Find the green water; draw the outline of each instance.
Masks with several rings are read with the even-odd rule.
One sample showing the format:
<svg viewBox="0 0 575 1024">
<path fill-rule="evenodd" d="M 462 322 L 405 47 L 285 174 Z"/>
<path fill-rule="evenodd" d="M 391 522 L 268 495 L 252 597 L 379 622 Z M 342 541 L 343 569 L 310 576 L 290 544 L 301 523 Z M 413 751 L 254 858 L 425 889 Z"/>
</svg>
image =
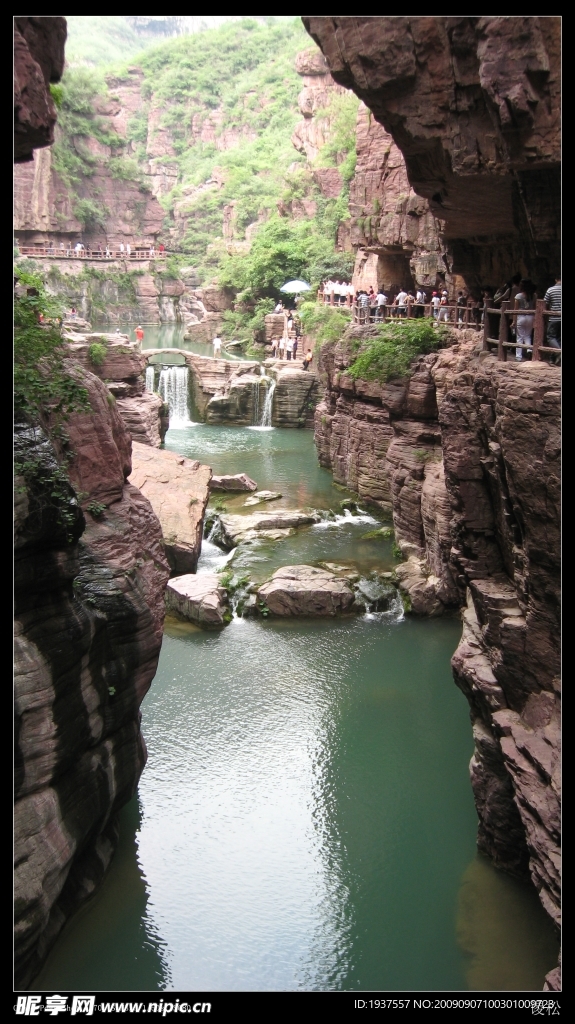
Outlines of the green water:
<svg viewBox="0 0 575 1024">
<path fill-rule="evenodd" d="M 177 348 L 200 355 L 213 356 L 213 351 L 211 343 L 194 342 L 189 340 L 184 340 L 184 335 L 186 328 L 183 323 L 143 325 L 144 337 L 142 344 L 142 349 L 159 348 Z M 225 359 L 242 360 L 247 358 L 239 348 L 228 351 L 223 347 L 219 357 Z M 135 332 L 136 325 L 129 324 L 121 326 L 121 331 L 127 334 L 132 341 L 136 341 Z M 110 332 L 110 325 L 94 325 L 95 330 L 101 329 Z"/>
<path fill-rule="evenodd" d="M 79 990 L 394 990 L 541 989 L 544 975 L 556 962 L 556 943 L 533 891 L 500 874 L 475 854 L 476 817 L 467 772 L 472 745 L 467 703 L 453 683 L 449 663 L 460 634 L 458 619 L 414 620 L 395 613 L 328 621 L 235 620 L 220 632 L 206 632 L 169 618 L 156 677 L 143 705 L 143 729 L 150 756 L 135 799 L 122 813 L 122 845 L 99 895 L 67 926 L 34 987 Z M 167 447 L 211 464 L 215 472 L 246 471 L 263 487 L 282 491 L 284 507 L 303 505 L 336 509 L 344 494 L 316 464 L 311 434 L 305 431 L 232 429 L 200 426 L 167 433 Z M 393 563 L 389 542 L 360 539 L 373 525 L 340 519 L 332 526 L 311 527 L 275 546 L 255 544 L 231 557 L 258 577 L 278 564 L 328 559 L 367 569 Z M 228 557 L 206 543 L 199 572 Z M 246 511 L 239 496 L 229 501 L 230 511 Z"/>
</svg>

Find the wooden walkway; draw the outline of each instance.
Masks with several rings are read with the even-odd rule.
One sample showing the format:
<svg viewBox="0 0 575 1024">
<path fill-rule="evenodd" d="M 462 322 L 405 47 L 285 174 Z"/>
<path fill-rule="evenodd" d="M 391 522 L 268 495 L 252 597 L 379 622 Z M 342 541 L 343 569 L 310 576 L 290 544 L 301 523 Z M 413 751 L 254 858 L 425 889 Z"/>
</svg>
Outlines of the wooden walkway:
<svg viewBox="0 0 575 1024">
<path fill-rule="evenodd" d="M 151 256 L 149 249 L 140 248 L 128 254 L 119 250 L 110 250 L 109 256 L 104 252 L 86 249 L 76 253 L 73 247 L 61 249 L 57 247 L 25 246 L 18 246 L 19 255 L 36 259 L 50 259 L 93 260 L 100 262 L 108 262 L 118 260 L 123 260 L 134 262 L 166 259 L 168 253 L 155 251 Z"/>
<path fill-rule="evenodd" d="M 542 361 L 542 356 L 560 356 L 561 349 L 545 345 L 549 318 L 561 319 L 561 311 L 551 311 L 546 308 L 544 300 L 537 299 L 534 311 L 516 310 L 510 308 L 510 302 L 503 302 L 500 309 L 485 308 L 483 335 L 483 350 L 494 352 L 496 346 L 498 359 L 505 362 L 511 349 L 522 349 L 525 353 L 531 352 L 532 361 Z M 511 329 L 515 317 L 532 314 L 534 318 L 532 340 L 532 345 L 518 343 L 511 339 Z"/>
</svg>

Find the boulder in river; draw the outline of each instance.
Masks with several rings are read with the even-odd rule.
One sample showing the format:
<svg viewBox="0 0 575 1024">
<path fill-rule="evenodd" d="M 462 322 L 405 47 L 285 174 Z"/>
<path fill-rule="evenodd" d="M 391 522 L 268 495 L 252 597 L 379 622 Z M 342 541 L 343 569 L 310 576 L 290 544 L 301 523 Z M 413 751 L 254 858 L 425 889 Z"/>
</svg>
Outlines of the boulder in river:
<svg viewBox="0 0 575 1024">
<path fill-rule="evenodd" d="M 259 512 L 248 515 L 220 515 L 220 528 L 217 542 L 223 547 L 229 550 L 243 541 L 264 538 L 275 540 L 280 539 L 292 530 L 301 526 L 308 525 L 318 522 L 320 518 L 316 512 L 304 512 L 300 510 L 293 511 Z"/>
<path fill-rule="evenodd" d="M 165 550 L 172 571 L 182 573 L 195 571 L 201 548 L 203 518 L 209 495 L 210 468 L 173 452 L 154 448 L 133 441 L 132 446 L 132 469 L 130 482 L 139 488 L 148 499 L 161 524 Z"/>
<path fill-rule="evenodd" d="M 221 584 L 221 578 L 215 573 L 202 573 L 200 574 L 188 574 L 173 578 L 167 583 L 165 599 L 167 611 L 172 611 L 189 620 L 203 626 L 223 626 L 230 618 L 227 592 Z"/>
<path fill-rule="evenodd" d="M 273 615 L 284 616 L 312 616 L 316 617 L 331 616 L 353 611 L 355 596 L 349 581 L 326 570 L 307 565 L 295 565 L 281 568 L 274 573 L 271 579 L 260 588 L 258 594 L 259 601 L 264 603 Z"/>
<path fill-rule="evenodd" d="M 212 476 L 210 486 L 210 491 L 239 492 L 252 492 L 257 491 L 257 483 L 244 473 L 234 475 Z"/>
<path fill-rule="evenodd" d="M 244 506 L 250 506 L 279 499 L 283 496 L 280 492 L 274 492 L 267 490 L 260 491 L 257 491 L 245 500 Z"/>
<path fill-rule="evenodd" d="M 445 609 L 437 594 L 441 587 L 441 580 L 429 572 L 426 561 L 411 555 L 406 562 L 398 565 L 395 570 L 400 590 L 409 600 L 410 609 L 415 615 L 434 616 L 441 615 Z"/>
</svg>

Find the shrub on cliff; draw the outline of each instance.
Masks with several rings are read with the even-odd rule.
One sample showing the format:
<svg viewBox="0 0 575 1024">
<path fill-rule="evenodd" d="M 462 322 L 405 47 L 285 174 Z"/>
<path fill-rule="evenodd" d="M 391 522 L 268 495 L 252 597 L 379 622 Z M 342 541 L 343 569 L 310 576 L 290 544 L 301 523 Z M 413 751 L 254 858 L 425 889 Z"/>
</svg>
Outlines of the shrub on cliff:
<svg viewBox="0 0 575 1024">
<path fill-rule="evenodd" d="M 240 340 L 249 344 L 253 343 L 254 339 L 259 340 L 265 329 L 265 316 L 273 311 L 274 305 L 274 299 L 264 298 L 256 302 L 254 307 L 246 309 L 225 310 L 223 314 L 223 323 L 221 331 L 224 338 L 230 340 Z"/>
<path fill-rule="evenodd" d="M 435 320 L 428 318 L 412 320 L 388 321 L 378 326 L 378 336 L 364 339 L 358 343 L 361 347 L 358 356 L 349 368 L 349 374 L 356 379 L 384 382 L 390 379 L 407 377 L 412 361 L 420 355 L 428 353 L 439 348 L 449 333 L 443 326 L 438 326 Z"/>
<path fill-rule="evenodd" d="M 349 325 L 351 313 L 344 307 L 340 308 L 332 307 L 312 301 L 307 301 L 300 306 L 298 311 L 305 335 L 314 339 L 316 346 L 329 341 L 338 341 Z"/>
<path fill-rule="evenodd" d="M 58 304 L 47 296 L 39 277 L 17 270 L 18 283 L 14 305 L 14 401 L 16 417 L 35 423 L 47 412 L 64 417 L 75 409 L 84 408 L 87 401 L 87 392 L 67 371 L 64 361 L 64 340 L 61 333 L 61 310 Z"/>
</svg>

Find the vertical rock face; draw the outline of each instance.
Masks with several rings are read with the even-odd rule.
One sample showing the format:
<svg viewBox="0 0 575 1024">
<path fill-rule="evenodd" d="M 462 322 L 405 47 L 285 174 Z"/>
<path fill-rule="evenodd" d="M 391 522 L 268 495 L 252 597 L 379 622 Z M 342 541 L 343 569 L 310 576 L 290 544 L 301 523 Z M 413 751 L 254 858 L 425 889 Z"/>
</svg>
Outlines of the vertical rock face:
<svg viewBox="0 0 575 1024">
<path fill-rule="evenodd" d="M 16 895 L 16 983 L 20 988 L 30 983 L 68 915 L 96 888 L 116 847 L 115 813 L 132 796 L 147 756 L 139 725 L 139 707 L 155 673 L 162 637 L 164 588 L 169 574 L 159 524 L 147 499 L 126 481 L 130 470 L 130 439 L 103 383 L 91 374 L 84 374 L 92 412 L 73 414 L 67 424 L 69 458 L 68 465 L 41 428 L 23 425 L 16 432 L 16 457 L 25 474 L 17 479 L 16 554 L 16 805 L 15 809 Z"/>
<path fill-rule="evenodd" d="M 56 120 L 56 109 L 49 91 L 49 85 L 60 80 L 64 67 L 64 49 L 67 32 L 65 17 L 24 17 L 14 18 L 14 108 L 15 124 L 14 145 L 16 162 L 31 161 L 34 149 L 51 145 L 54 139 L 53 133 Z"/>
<path fill-rule="evenodd" d="M 331 127 L 328 109 L 333 96 L 346 95 L 347 89 L 336 83 L 330 74 L 330 70 L 321 53 L 313 49 L 307 49 L 296 56 L 296 70 L 303 79 L 303 87 L 298 98 L 299 108 L 304 119 L 297 124 L 292 137 L 292 142 L 295 148 L 304 155 L 309 163 L 313 164 L 323 147 L 329 140 Z M 332 175 L 332 181 L 337 181 L 335 195 L 339 194 L 343 184 L 336 168 L 325 168 L 317 170 L 319 184 L 323 192 L 330 178 L 325 172 L 336 171 L 337 179 Z M 334 190 L 333 183 L 330 190 Z"/>
<path fill-rule="evenodd" d="M 481 817 L 479 844 L 500 865 L 518 870 L 526 860 L 545 907 L 555 921 L 559 922 L 559 673 L 560 597 L 559 436 L 560 382 L 558 369 L 532 363 L 520 369 L 487 361 L 478 373 L 458 375 L 439 409 L 447 483 L 452 509 L 452 556 L 470 590 L 462 640 L 453 660 L 455 678 L 469 699 L 475 728 L 476 750 L 472 764 L 472 780 Z M 520 840 L 520 823 L 527 848 Z"/>
<path fill-rule="evenodd" d="M 361 17 L 303 17 L 304 26 L 320 47 L 335 81 L 353 90 L 393 138 L 403 154 L 410 183 L 419 196 L 426 198 L 433 214 L 445 222 L 445 237 L 453 253 L 454 270 L 472 283 L 509 276 L 518 269 L 536 279 L 551 279 L 559 264 L 559 156 L 560 18 L 554 17 Z"/>
<path fill-rule="evenodd" d="M 383 287 L 388 290 L 412 282 L 425 286 L 435 286 L 437 275 L 441 273 L 448 282 L 452 256 L 446 251 L 442 235 L 444 223 L 431 213 L 427 201 L 416 194 L 410 185 L 403 155 L 390 134 L 377 122 L 364 103 L 359 106 L 356 129 L 357 162 L 355 174 L 350 185 L 351 245 L 358 250 L 354 274 L 355 288 Z"/>
<path fill-rule="evenodd" d="M 462 331 L 453 346 L 415 362 L 409 380 L 382 384 L 352 379 L 347 370 L 354 357 L 345 340 L 321 348 L 320 370 L 328 387 L 315 414 L 316 443 L 321 464 L 332 469 L 335 479 L 392 512 L 396 539 L 406 559 L 396 570 L 415 613 L 434 615 L 465 604 L 463 636 L 453 659 L 454 677 L 470 703 L 475 745 L 470 774 L 480 821 L 478 844 L 498 865 L 519 875 L 529 872 L 545 907 L 554 920 L 559 921 L 559 478 L 560 370 L 547 364 L 503 364 L 480 352 L 475 333 Z M 351 328 L 349 336 L 361 337 L 361 330 Z"/>
</svg>

